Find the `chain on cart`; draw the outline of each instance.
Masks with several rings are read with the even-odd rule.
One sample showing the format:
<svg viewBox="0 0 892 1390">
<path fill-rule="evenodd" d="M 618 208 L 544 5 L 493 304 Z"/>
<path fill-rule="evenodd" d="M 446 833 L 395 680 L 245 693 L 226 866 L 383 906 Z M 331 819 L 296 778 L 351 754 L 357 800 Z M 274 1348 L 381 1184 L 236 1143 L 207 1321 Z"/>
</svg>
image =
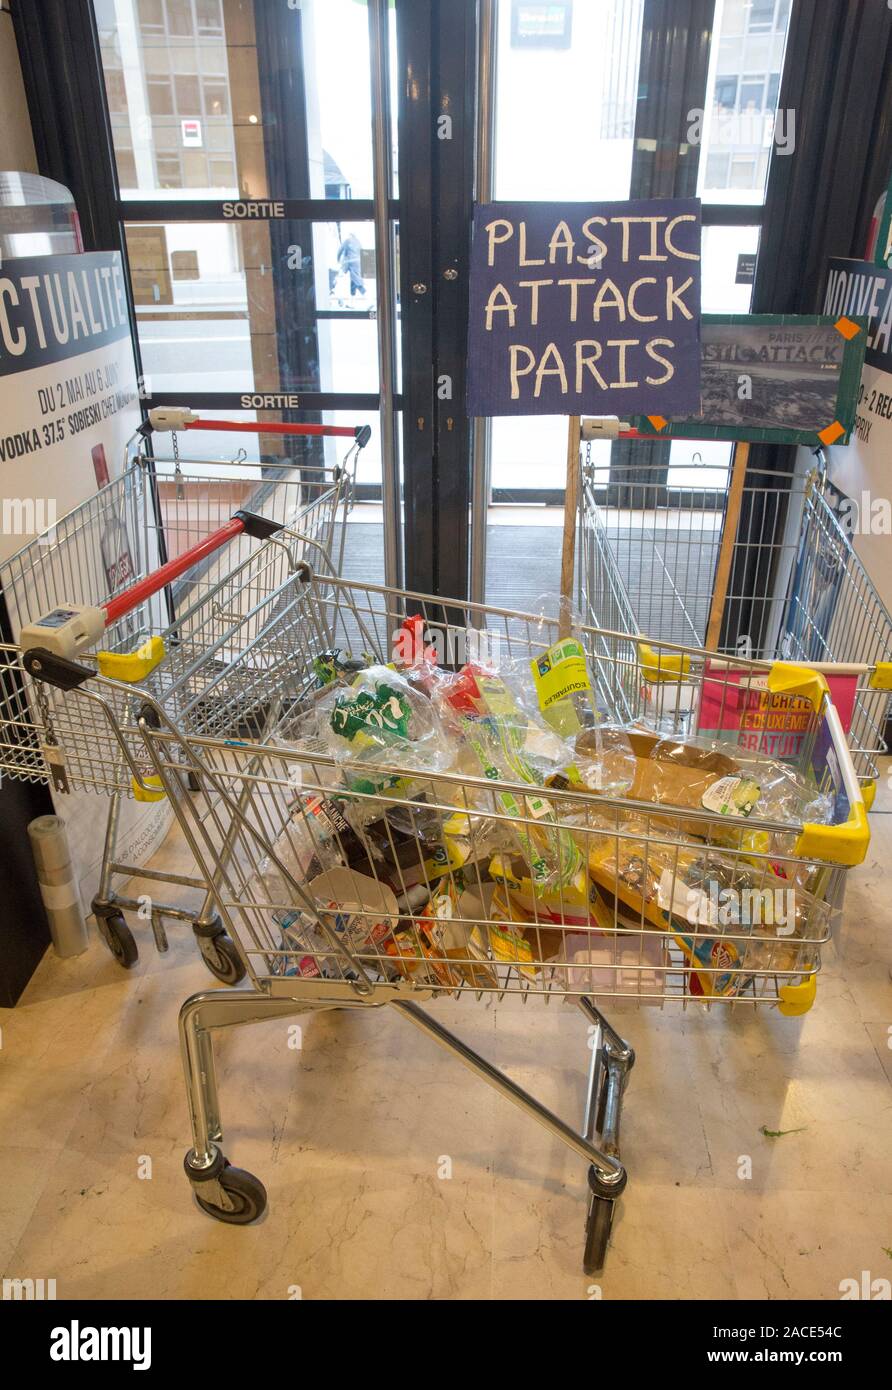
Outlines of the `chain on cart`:
<svg viewBox="0 0 892 1390">
<path fill-rule="evenodd" d="M 3 565 L 0 580 L 17 645 L 0 648 L 0 770 L 16 779 L 49 782 L 60 794 L 84 788 L 110 795 L 101 879 L 92 907 L 105 941 L 122 965 L 133 965 L 138 947 L 122 913 L 141 904 L 114 891 L 115 879 L 134 877 L 200 888 L 196 879 L 124 862 L 117 853 L 123 799 L 160 800 L 165 793 L 150 777 L 135 715 L 148 694 L 185 730 L 257 737 L 276 717 L 277 704 L 302 693 L 291 671 L 289 633 L 302 619 L 289 580 L 311 558 L 322 574 L 337 569 L 353 490 L 353 462 L 371 434 L 368 428 L 249 423 L 249 433 L 289 448 L 331 436 L 351 439 L 346 458 L 336 466 L 306 463 L 286 454 L 249 467 L 241 457 L 233 462 L 191 459 L 185 473 L 175 444 L 172 474 L 156 446 L 151 456 L 145 451 L 161 432 L 173 429 L 231 431 L 243 428 L 229 421 L 201 420 L 188 411 L 155 411 L 128 446 L 123 473 Z M 151 920 L 156 946 L 167 949 L 166 918 L 189 922 L 211 972 L 229 984 L 243 977 L 241 961 L 206 893 L 200 909 L 153 903 Z M 75 657 L 117 681 L 113 725 L 97 702 L 65 699 L 66 675 Z M 31 669 L 52 680 L 27 681 L 20 659 L 23 649 L 33 649 Z"/>
<path fill-rule="evenodd" d="M 838 714 L 823 676 L 793 663 L 728 662 L 703 650 L 557 620 L 317 576 L 306 567 L 287 579 L 275 606 L 291 652 L 289 694 L 262 740 L 180 721 L 177 708 L 145 684 L 135 722 L 151 767 L 170 801 L 210 897 L 249 977 L 250 988 L 195 995 L 181 1009 L 181 1036 L 193 1134 L 185 1168 L 203 1208 L 223 1222 L 248 1222 L 267 1204 L 263 1184 L 225 1160 L 211 1039 L 214 1029 L 326 1008 L 392 1007 L 581 1156 L 590 1167 L 584 1267 L 591 1273 L 603 1264 L 615 1206 L 627 1180 L 619 1149 L 621 1106 L 635 1054 L 600 1011 L 604 1002 L 739 1010 L 765 1005 L 796 1016 L 813 1005 L 821 955 L 842 897 L 846 868 L 862 861 L 868 845 L 867 815 Z M 573 1001 L 582 1011 L 593 1041 L 582 1131 L 558 1117 L 444 1027 L 422 1004 L 446 995 Z M 759 681 L 796 717 L 797 738 L 781 758 L 756 757 L 712 737 L 724 711 Z M 60 681 L 71 707 L 88 705 L 106 719 L 108 743 L 129 739 L 119 723 L 127 688 L 72 660 L 61 672 L 38 670 L 26 652 L 28 679 Z M 619 724 L 605 692 L 622 692 L 628 717 Z M 281 693 L 274 664 L 269 695 Z"/>
</svg>

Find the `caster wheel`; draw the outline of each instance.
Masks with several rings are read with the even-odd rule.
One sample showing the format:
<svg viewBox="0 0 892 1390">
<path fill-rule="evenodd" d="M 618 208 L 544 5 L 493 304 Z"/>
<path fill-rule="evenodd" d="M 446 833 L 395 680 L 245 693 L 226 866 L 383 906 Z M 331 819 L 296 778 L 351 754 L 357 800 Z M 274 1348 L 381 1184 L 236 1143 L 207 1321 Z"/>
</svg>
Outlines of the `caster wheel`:
<svg viewBox="0 0 892 1390">
<path fill-rule="evenodd" d="M 583 1264 L 585 1275 L 593 1275 L 599 1273 L 603 1270 L 611 1231 L 615 1201 L 611 1198 L 601 1198 L 592 1193 L 589 1196 L 589 1204 L 586 1222 L 586 1234 Z"/>
<path fill-rule="evenodd" d="M 212 937 L 198 937 L 199 947 L 205 964 L 214 976 L 222 982 L 229 985 L 237 984 L 245 977 L 246 969 L 231 938 L 224 932 Z"/>
<path fill-rule="evenodd" d="M 267 1193 L 261 1181 L 249 1172 L 231 1166 L 225 1159 L 217 1181 L 227 1194 L 233 1204 L 231 1209 L 224 1209 L 201 1196 L 201 1183 L 194 1184 L 196 1199 L 205 1212 L 219 1221 L 229 1224 L 249 1224 L 262 1216 L 267 1204 Z"/>
<path fill-rule="evenodd" d="M 123 968 L 130 969 L 138 961 L 138 948 L 134 938 L 122 914 L 115 913 L 110 915 L 97 915 L 96 919 L 99 932 L 112 955 Z"/>
</svg>

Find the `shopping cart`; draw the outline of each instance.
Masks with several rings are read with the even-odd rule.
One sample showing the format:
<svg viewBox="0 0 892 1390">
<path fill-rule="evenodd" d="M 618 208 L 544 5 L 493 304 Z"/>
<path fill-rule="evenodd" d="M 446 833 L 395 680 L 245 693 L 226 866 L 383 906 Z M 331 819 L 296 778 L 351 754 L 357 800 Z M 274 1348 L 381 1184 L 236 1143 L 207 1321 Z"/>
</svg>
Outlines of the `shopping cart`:
<svg viewBox="0 0 892 1390">
<path fill-rule="evenodd" d="M 308 574 L 291 577 L 284 611 L 299 610 L 302 619 L 289 627 L 295 697 L 265 743 L 198 732 L 150 690 L 135 713 L 130 690 L 75 663 L 25 652 L 24 669 L 106 720 L 107 739 L 124 747 L 134 776 L 146 777 L 122 721 L 134 722 L 250 981 L 251 989 L 196 994 L 181 1007 L 180 1033 L 192 1128 L 185 1168 L 200 1205 L 215 1218 L 238 1225 L 254 1220 L 267 1204 L 263 1184 L 225 1159 L 212 1045 L 213 1030 L 324 1009 L 391 1007 L 552 1133 L 590 1165 L 584 1268 L 591 1274 L 603 1265 L 616 1200 L 627 1183 L 619 1152 L 620 1115 L 635 1053 L 594 1004 L 594 998 L 701 1008 L 773 1006 L 792 1016 L 809 1009 L 847 867 L 862 861 L 869 842 L 866 813 L 838 715 L 822 678 L 804 667 L 744 662 L 746 681 L 767 681 L 778 698 L 799 711 L 799 742 L 786 759 L 810 794 L 826 797 L 830 822 L 734 816 L 670 800 L 657 804 L 554 780 L 543 786 L 514 761 L 509 777 L 482 758 L 479 775 L 382 760 L 358 771 L 335 759 L 320 736 L 319 709 L 332 688 L 315 681 L 318 636 L 365 661 L 387 662 L 400 650 L 410 614 L 419 649 L 455 669 L 470 657 L 491 667 L 543 657 L 558 636 L 557 625 L 537 616 Z M 568 1125 L 419 1006 L 440 996 L 465 994 L 482 999 L 570 999 L 589 1024 L 591 1055 L 582 1130 Z M 738 700 L 741 680 L 715 654 L 586 627 L 579 633 L 597 689 L 623 690 L 642 737 L 697 734 L 703 712 Z M 711 912 L 718 890 L 739 909 L 729 920 Z M 369 713 L 363 728 L 379 727 L 381 709 Z"/>
<path fill-rule="evenodd" d="M 889 715 L 892 620 L 834 510 L 822 452 L 817 450 L 816 466 L 806 474 L 749 468 L 726 472 L 699 461 L 675 476 L 664 468 L 655 482 L 654 470 L 632 463 L 601 465 L 586 448 L 580 490 L 578 590 L 580 609 L 589 623 L 711 648 L 727 655 L 799 661 L 854 682 L 848 737 L 854 764 L 870 800 L 874 794 L 878 757 L 886 752 L 885 731 Z"/>
<path fill-rule="evenodd" d="M 260 674 L 242 667 L 238 678 L 219 676 L 234 664 L 227 645 L 234 638 L 287 672 L 287 650 L 272 654 L 263 632 L 285 582 L 309 553 L 320 571 L 333 570 L 340 564 L 346 516 L 352 501 L 354 456 L 369 441 L 369 428 L 249 423 L 252 434 L 293 443 L 326 435 L 351 439 L 346 458 L 334 469 L 285 459 L 252 465 L 240 455 L 229 462 L 191 459 L 186 472 L 175 449 L 170 466 L 146 453 L 146 441 L 171 428 L 226 430 L 241 428 L 228 421 L 198 420 L 187 411 L 155 411 L 128 446 L 123 474 L 0 567 L 0 579 L 13 640 L 42 616 L 87 608 L 96 620 L 92 636 L 105 647 L 96 667 L 127 682 L 146 681 L 187 727 L 232 731 L 249 723 L 255 737 L 269 718 L 275 678 L 265 673 L 259 698 Z M 110 793 L 100 884 L 91 906 L 104 941 L 122 966 L 134 965 L 139 951 L 123 912 L 145 909 L 146 901 L 117 893 L 114 881 L 136 876 L 149 881 L 199 887 L 191 877 L 129 863 L 118 852 L 123 798 L 158 799 L 162 793 L 134 782 L 116 749 L 97 750 L 95 717 L 79 727 L 74 711 L 40 689 L 25 691 L 16 648 L 8 644 L 0 657 L 0 771 L 13 778 L 49 782 L 59 793 L 84 788 Z M 166 920 L 190 922 L 207 966 L 223 982 L 238 982 L 244 970 L 208 896 L 199 909 L 150 901 L 150 922 L 157 949 L 167 950 Z M 276 616 L 276 639 L 285 640 L 287 617 Z M 107 742 L 107 726 L 101 720 L 97 730 Z"/>
</svg>

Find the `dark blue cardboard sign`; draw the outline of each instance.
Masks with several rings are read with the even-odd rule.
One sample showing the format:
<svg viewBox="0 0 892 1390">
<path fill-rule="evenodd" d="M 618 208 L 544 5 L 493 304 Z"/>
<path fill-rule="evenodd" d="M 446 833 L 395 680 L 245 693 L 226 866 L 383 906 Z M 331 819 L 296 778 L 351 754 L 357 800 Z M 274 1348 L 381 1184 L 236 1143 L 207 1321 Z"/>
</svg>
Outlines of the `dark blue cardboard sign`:
<svg viewBox="0 0 892 1390">
<path fill-rule="evenodd" d="M 491 203 L 475 207 L 470 282 L 467 409 L 470 416 L 535 414 L 594 415 L 674 415 L 700 411 L 700 202 L 696 199 L 657 199 L 596 203 Z"/>
</svg>

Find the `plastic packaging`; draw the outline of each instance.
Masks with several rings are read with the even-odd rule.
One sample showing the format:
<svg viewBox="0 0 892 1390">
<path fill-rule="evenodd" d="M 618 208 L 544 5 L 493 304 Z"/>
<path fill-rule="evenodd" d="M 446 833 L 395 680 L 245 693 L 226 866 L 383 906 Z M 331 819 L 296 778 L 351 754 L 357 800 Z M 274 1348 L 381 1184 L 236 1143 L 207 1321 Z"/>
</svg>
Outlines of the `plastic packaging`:
<svg viewBox="0 0 892 1390">
<path fill-rule="evenodd" d="M 549 766 L 548 754 L 557 754 L 559 763 L 565 747 L 556 735 L 528 715 L 500 675 L 488 667 L 467 665 L 453 679 L 439 684 L 434 701 L 455 732 L 474 753 L 482 776 L 490 780 L 524 784 L 531 789 L 526 796 L 504 789 L 494 793 L 499 813 L 517 823 L 511 828 L 530 873 L 534 891 L 560 890 L 584 901 L 587 890 L 584 864 L 569 830 L 557 825 L 553 807 L 542 790 L 544 783 L 543 762 Z"/>
<path fill-rule="evenodd" d="M 406 773 L 439 771 L 448 766 L 456 753 L 429 699 L 400 672 L 388 666 L 373 665 L 357 673 L 349 685 L 336 685 L 316 703 L 316 730 L 330 753 L 348 771 L 346 784 L 355 791 L 378 792 L 407 781 L 403 775 L 376 775 L 370 770 L 377 767 L 406 769 Z"/>
</svg>

